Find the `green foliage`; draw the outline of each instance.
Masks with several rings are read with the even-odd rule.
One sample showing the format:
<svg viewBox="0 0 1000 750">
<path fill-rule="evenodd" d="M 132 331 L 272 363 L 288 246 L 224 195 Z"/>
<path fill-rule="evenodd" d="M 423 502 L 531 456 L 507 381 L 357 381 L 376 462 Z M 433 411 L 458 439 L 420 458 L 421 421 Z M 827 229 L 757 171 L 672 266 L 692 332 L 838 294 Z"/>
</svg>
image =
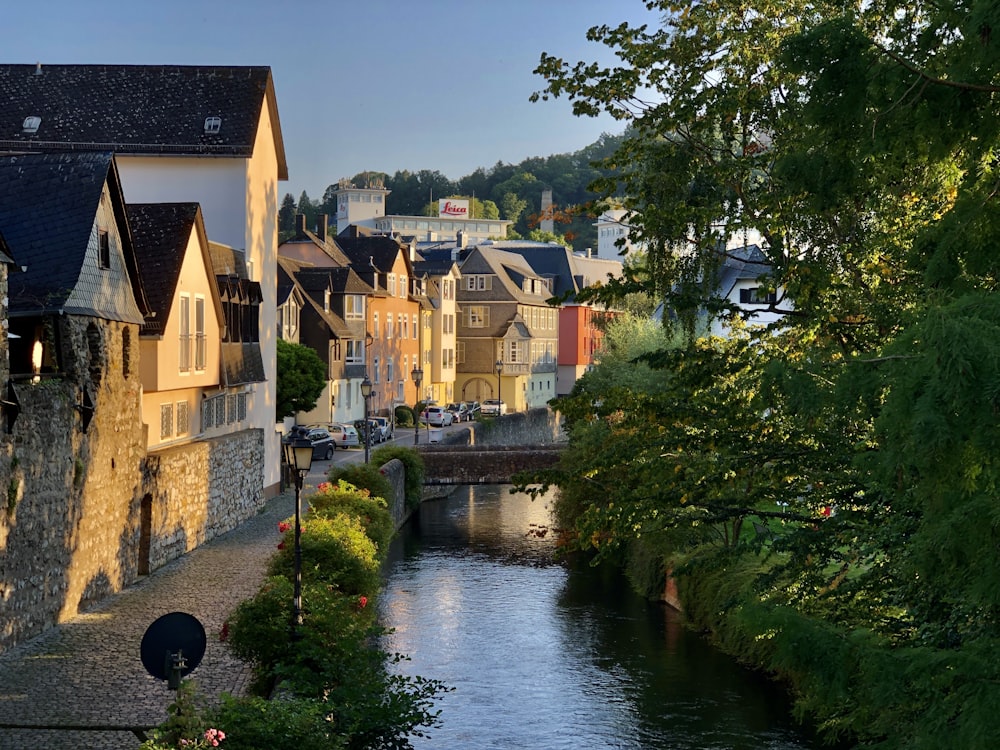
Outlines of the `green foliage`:
<svg viewBox="0 0 1000 750">
<path fill-rule="evenodd" d="M 330 518 L 342 514 L 354 516 L 359 520 L 366 535 L 376 546 L 377 550 L 385 550 L 395 532 L 393 523 L 384 498 L 373 496 L 366 490 L 361 490 L 342 480 L 338 484 L 322 483 L 316 492 L 303 498 L 308 505 L 310 518 Z"/>
<path fill-rule="evenodd" d="M 413 427 L 416 423 L 416 419 L 412 407 L 400 405 L 402 406 L 396 406 L 394 411 L 395 421 L 396 428 L 403 427 Z"/>
<path fill-rule="evenodd" d="M 212 728 L 205 714 L 206 701 L 198 692 L 196 683 L 191 680 L 182 680 L 177 690 L 173 701 L 167 708 L 168 718 L 165 722 L 150 733 L 151 737 L 140 746 L 141 750 L 167 750 L 175 748 L 188 747 L 196 749 L 210 747 L 205 741 L 205 731 Z"/>
<path fill-rule="evenodd" d="M 327 382 L 327 366 L 311 348 L 278 338 L 276 342 L 277 371 L 276 416 L 278 420 L 296 413 L 313 409 Z"/>
<path fill-rule="evenodd" d="M 393 489 L 388 479 L 381 473 L 380 468 L 383 463 L 372 460 L 376 452 L 372 452 L 370 456 L 370 463 L 354 463 L 331 466 L 327 476 L 332 483 L 346 482 L 355 487 L 368 492 L 371 496 L 384 499 L 387 503 L 393 498 Z"/>
<path fill-rule="evenodd" d="M 615 50 L 622 63 L 606 68 L 543 55 L 537 70 L 548 84 L 535 98 L 567 96 L 581 116 L 607 112 L 632 126 L 606 163 L 618 171 L 593 184 L 603 200 L 624 196 L 633 237 L 645 247 L 624 281 L 607 285 L 596 298 L 615 303 L 642 291 L 666 302 L 665 324 L 683 334 L 638 356 L 611 335 L 603 360 L 560 405 L 573 442 L 562 463 L 545 478 L 560 485 L 559 523 L 571 524 L 576 547 L 636 566 L 635 582 L 648 581 L 646 560 L 691 560 L 682 594 L 690 614 L 728 650 L 793 680 L 803 708 L 831 730 L 880 747 L 982 747 L 996 734 L 994 675 L 982 657 L 1000 641 L 997 427 L 1000 364 L 997 289 L 1000 230 L 995 153 L 1000 137 L 993 86 L 1000 64 L 992 45 L 993 7 L 987 3 L 880 5 L 724 1 L 706 4 L 650 3 L 663 14 L 660 27 L 594 27 L 589 37 Z M 719 271 L 741 243 L 757 243 L 767 261 L 755 283 L 777 292 L 781 323 L 765 328 L 719 293 Z M 727 341 L 705 339 L 706 321 L 715 318 L 730 326 Z"/>
<path fill-rule="evenodd" d="M 420 504 L 423 493 L 423 485 L 425 474 L 425 467 L 422 459 L 416 450 L 396 445 L 387 444 L 375 450 L 371 457 L 372 463 L 381 467 L 393 459 L 398 459 L 403 463 L 405 470 L 405 478 L 404 489 L 407 508 L 415 508 Z"/>
<path fill-rule="evenodd" d="M 208 713 L 208 718 L 213 725 L 229 727 L 221 750 L 258 750 L 263 747 L 272 750 L 340 750 L 350 747 L 349 738 L 339 734 L 336 725 L 330 721 L 327 705 L 316 699 L 285 697 L 272 700 L 256 697 L 241 699 L 225 696 L 221 705 Z"/>
<path fill-rule="evenodd" d="M 347 513 L 337 513 L 329 517 L 310 518 L 304 522 L 300 540 L 302 559 L 302 580 L 336 586 L 343 594 L 356 595 L 372 595 L 379 585 L 379 561 L 375 544 L 367 535 L 360 519 Z M 269 569 L 269 575 L 293 578 L 294 544 L 286 542 L 272 560 Z"/>
</svg>

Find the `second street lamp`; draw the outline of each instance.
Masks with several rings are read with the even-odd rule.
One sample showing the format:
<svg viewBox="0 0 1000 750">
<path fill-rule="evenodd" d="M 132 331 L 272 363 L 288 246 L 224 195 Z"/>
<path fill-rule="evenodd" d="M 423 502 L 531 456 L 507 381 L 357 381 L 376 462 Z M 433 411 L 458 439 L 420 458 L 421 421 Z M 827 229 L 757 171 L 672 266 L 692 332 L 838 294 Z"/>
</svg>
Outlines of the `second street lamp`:
<svg viewBox="0 0 1000 750">
<path fill-rule="evenodd" d="M 295 488 L 294 567 L 294 616 L 292 624 L 292 640 L 297 639 L 299 634 L 298 629 L 302 624 L 301 575 L 301 523 L 300 496 L 304 478 L 310 470 L 313 454 L 312 442 L 307 439 L 297 439 L 285 443 L 284 447 L 286 464 L 293 469 Z"/>
<path fill-rule="evenodd" d="M 495 364 L 495 369 L 497 376 L 498 383 L 497 390 L 497 416 L 499 416 L 501 412 L 501 406 L 502 402 L 501 393 L 501 376 L 503 368 L 503 364 L 502 360 L 498 359 Z"/>
<path fill-rule="evenodd" d="M 415 367 L 411 372 L 411 376 L 415 383 L 416 388 L 414 414 L 414 426 L 415 430 L 414 437 L 414 446 L 418 445 L 419 441 L 419 418 L 418 413 L 420 400 L 420 390 L 423 374 L 422 368 Z"/>
<path fill-rule="evenodd" d="M 372 393 L 372 384 L 367 374 L 361 384 L 361 391 L 364 401 L 364 433 L 362 437 L 364 441 L 365 451 L 365 463 L 369 464 L 369 458 L 370 442 L 369 435 L 370 431 L 369 416 L 369 399 Z"/>
</svg>

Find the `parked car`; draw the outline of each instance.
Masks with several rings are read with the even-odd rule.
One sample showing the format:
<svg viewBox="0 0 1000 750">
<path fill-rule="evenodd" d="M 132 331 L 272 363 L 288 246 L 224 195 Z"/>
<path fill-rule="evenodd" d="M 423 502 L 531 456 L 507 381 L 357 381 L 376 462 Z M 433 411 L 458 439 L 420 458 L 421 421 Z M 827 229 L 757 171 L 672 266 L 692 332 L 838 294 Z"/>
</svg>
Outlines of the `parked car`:
<svg viewBox="0 0 1000 750">
<path fill-rule="evenodd" d="M 487 399 L 482 402 L 481 413 L 485 416 L 496 416 L 506 414 L 506 405 L 504 401 L 497 399 Z"/>
<path fill-rule="evenodd" d="M 373 417 L 378 426 L 378 442 L 385 442 L 393 438 L 394 434 L 394 426 L 391 420 L 387 417 Z"/>
<path fill-rule="evenodd" d="M 468 419 L 471 420 L 475 419 L 481 412 L 481 404 L 477 401 L 468 402 L 468 408 L 469 412 Z"/>
<path fill-rule="evenodd" d="M 440 427 L 453 425 L 454 417 L 446 408 L 439 406 L 428 406 L 421 415 L 421 422 L 425 423 L 431 426 Z"/>
<path fill-rule="evenodd" d="M 328 426 L 328 430 L 333 437 L 336 445 L 341 448 L 353 447 L 357 447 L 361 445 L 360 437 L 358 431 L 353 425 L 340 423 L 334 423 Z"/>
<path fill-rule="evenodd" d="M 469 413 L 468 405 L 464 402 L 452 402 L 445 409 L 452 414 L 455 422 L 460 423 L 464 421 L 468 421 L 471 417 Z"/>
<path fill-rule="evenodd" d="M 311 442 L 313 449 L 313 459 L 328 460 L 332 459 L 336 446 L 333 436 L 324 428 L 306 428 L 295 425 L 283 439 L 285 444 L 301 439 L 307 439 Z"/>
<path fill-rule="evenodd" d="M 358 433 L 361 440 L 367 439 L 369 447 L 381 441 L 381 429 L 374 417 L 369 419 L 367 428 L 363 419 L 355 420 L 353 424 Z"/>
</svg>

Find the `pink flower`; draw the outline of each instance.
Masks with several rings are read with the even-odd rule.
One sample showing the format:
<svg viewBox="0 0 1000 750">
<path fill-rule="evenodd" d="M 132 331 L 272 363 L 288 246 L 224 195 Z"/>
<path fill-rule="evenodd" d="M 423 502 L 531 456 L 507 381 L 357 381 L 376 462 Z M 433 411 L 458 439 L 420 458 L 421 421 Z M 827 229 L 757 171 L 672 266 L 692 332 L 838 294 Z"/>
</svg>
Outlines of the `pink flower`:
<svg viewBox="0 0 1000 750">
<path fill-rule="evenodd" d="M 322 482 L 317 486 L 318 492 L 325 492 L 329 490 L 331 486 L 329 482 Z"/>
<path fill-rule="evenodd" d="M 210 728 L 204 732 L 205 741 L 213 747 L 218 747 L 221 741 L 225 740 L 226 734 L 220 730 Z"/>
</svg>

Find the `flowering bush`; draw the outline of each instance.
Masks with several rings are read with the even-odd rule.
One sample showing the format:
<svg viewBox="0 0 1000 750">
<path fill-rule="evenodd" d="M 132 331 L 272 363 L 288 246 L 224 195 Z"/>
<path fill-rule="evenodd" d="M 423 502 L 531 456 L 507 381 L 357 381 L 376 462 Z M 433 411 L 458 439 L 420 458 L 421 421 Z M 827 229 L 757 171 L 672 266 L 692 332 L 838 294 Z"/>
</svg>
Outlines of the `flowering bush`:
<svg viewBox="0 0 1000 750">
<path fill-rule="evenodd" d="M 202 729 L 208 722 L 203 699 L 198 695 L 195 682 L 191 680 L 183 680 L 178 689 L 174 701 L 168 709 L 169 717 L 165 723 L 150 733 L 151 737 L 140 746 L 141 750 L 173 750 L 182 748 L 186 750 L 200 750 L 218 747 L 226 738 L 226 733 L 214 727 Z"/>
</svg>

